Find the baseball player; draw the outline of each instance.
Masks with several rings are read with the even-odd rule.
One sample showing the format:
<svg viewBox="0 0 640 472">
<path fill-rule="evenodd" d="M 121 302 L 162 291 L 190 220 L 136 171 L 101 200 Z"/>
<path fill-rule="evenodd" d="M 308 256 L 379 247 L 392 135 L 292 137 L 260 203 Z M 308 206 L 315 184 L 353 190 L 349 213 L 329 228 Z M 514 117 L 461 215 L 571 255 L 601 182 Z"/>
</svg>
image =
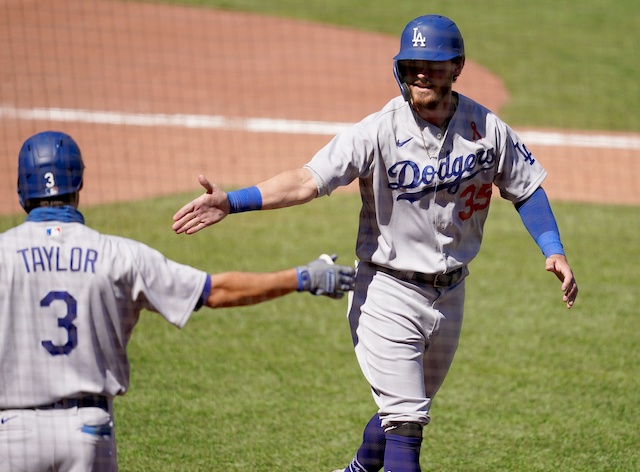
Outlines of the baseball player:
<svg viewBox="0 0 640 472">
<path fill-rule="evenodd" d="M 355 269 L 333 264 L 335 257 L 323 256 L 307 265 L 270 273 L 227 272 L 212 274 L 169 260 L 152 248 L 133 240 L 102 234 L 85 226 L 83 216 L 77 209 L 79 192 L 82 187 L 84 165 L 79 147 L 68 134 L 47 131 L 28 138 L 19 152 L 18 191 L 20 202 L 28 214 L 26 222 L 0 235 L 0 446 L 0 469 L 4 471 L 56 472 L 117 471 L 112 401 L 115 396 L 125 394 L 129 386 L 129 366 L 127 345 L 142 309 L 160 313 L 167 321 L 181 329 L 194 311 L 205 305 L 212 308 L 254 304 L 298 291 L 339 298 L 352 287 Z"/>
<path fill-rule="evenodd" d="M 356 250 L 359 261 L 348 317 L 357 360 L 369 384 L 378 409 L 364 429 L 363 441 L 346 471 L 419 472 L 423 427 L 429 423 L 430 406 L 450 367 L 457 348 L 462 322 L 468 264 L 479 251 L 494 184 L 502 196 L 513 203 L 523 222 L 546 258 L 545 269 L 555 274 L 560 281 L 565 305 L 572 308 L 579 290 L 565 254 L 556 222 L 542 185 L 546 172 L 515 132 L 488 109 L 451 89 L 466 62 L 462 35 L 454 22 L 444 16 L 426 15 L 410 21 L 402 32 L 399 51 L 393 60 L 393 68 L 401 93 L 378 111 L 338 134 L 301 169 L 286 171 L 253 187 L 226 193 L 199 176 L 207 192 L 175 213 L 173 230 L 190 234 L 225 218 L 230 213 L 303 204 L 358 179 L 362 202 Z"/>
</svg>

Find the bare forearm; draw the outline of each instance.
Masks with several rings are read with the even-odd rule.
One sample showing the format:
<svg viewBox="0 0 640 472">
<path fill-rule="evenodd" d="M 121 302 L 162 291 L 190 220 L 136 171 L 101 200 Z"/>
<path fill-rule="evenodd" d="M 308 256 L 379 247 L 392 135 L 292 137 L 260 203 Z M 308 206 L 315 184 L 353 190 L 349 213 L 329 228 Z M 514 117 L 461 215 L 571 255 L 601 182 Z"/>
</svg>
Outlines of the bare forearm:
<svg viewBox="0 0 640 472">
<path fill-rule="evenodd" d="M 257 186 L 262 196 L 262 209 L 275 209 L 297 205 L 305 203 L 315 198 L 318 192 L 316 183 L 310 171 L 304 168 L 292 170 L 283 172 L 269 179 L 258 184 Z"/>
<path fill-rule="evenodd" d="M 287 294 L 296 291 L 298 287 L 297 275 L 295 268 L 281 271 L 266 273 L 227 272 L 211 275 L 211 290 L 206 302 L 207 307 L 215 308 L 250 305 L 270 300 Z"/>
</svg>

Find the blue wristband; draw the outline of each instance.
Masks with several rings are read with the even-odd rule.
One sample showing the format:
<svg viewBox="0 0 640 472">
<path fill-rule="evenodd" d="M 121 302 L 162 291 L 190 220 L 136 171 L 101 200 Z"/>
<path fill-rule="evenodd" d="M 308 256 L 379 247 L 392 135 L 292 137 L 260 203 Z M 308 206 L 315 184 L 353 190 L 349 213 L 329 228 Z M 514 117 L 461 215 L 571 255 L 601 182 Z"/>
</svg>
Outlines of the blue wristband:
<svg viewBox="0 0 640 472">
<path fill-rule="evenodd" d="M 559 233 L 555 231 L 549 231 L 540 235 L 536 240 L 536 242 L 545 256 L 547 258 L 554 254 L 558 254 L 565 255 L 564 251 L 563 246 L 560 239 Z"/>
<path fill-rule="evenodd" d="M 259 210 L 262 208 L 262 197 L 260 191 L 255 185 L 251 187 L 230 192 L 227 195 L 230 205 L 230 213 L 236 213 L 248 211 Z"/>
</svg>

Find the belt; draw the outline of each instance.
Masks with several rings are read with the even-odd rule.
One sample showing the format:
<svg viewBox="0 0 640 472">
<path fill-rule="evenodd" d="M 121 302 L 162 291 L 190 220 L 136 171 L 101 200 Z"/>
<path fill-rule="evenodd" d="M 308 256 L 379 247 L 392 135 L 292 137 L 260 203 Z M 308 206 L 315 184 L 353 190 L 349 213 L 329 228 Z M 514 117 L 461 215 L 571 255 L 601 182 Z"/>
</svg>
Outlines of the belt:
<svg viewBox="0 0 640 472">
<path fill-rule="evenodd" d="M 384 272 L 398 279 L 413 282 L 424 285 L 429 285 L 435 287 L 449 287 L 455 284 L 463 278 L 464 274 L 464 266 L 448 273 L 443 273 L 429 274 L 412 271 L 404 271 L 392 269 L 375 264 L 371 264 L 372 267 L 379 271 Z"/>
<path fill-rule="evenodd" d="M 76 407 L 79 408 L 100 408 L 108 412 L 109 410 L 109 403 L 106 397 L 98 395 L 92 395 L 90 396 L 85 396 L 78 398 L 74 398 L 62 399 L 53 403 L 36 407 L 35 409 L 45 410 L 58 409 L 67 409 Z"/>
</svg>

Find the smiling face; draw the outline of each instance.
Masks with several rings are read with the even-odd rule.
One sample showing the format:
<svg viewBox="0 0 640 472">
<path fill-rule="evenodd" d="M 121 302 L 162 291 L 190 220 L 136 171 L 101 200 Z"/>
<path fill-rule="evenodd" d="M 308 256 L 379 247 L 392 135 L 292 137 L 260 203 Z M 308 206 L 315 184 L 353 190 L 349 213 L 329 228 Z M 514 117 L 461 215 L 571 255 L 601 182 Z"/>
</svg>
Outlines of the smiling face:
<svg viewBox="0 0 640 472">
<path fill-rule="evenodd" d="M 398 62 L 398 68 L 403 82 L 407 84 L 411 93 L 412 104 L 417 111 L 435 110 L 443 106 L 448 107 L 451 96 L 452 86 L 462 69 L 464 62 L 460 57 L 452 60 L 444 61 L 404 60 Z"/>
</svg>

